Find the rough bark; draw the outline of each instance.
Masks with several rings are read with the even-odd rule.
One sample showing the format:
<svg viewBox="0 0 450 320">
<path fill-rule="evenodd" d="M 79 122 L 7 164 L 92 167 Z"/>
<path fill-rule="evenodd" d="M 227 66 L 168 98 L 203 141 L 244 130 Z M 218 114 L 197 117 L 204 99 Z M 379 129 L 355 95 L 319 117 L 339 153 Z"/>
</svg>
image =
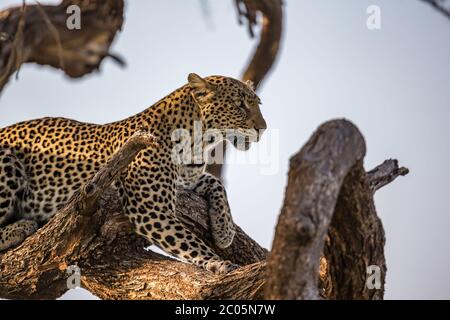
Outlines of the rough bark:
<svg viewBox="0 0 450 320">
<path fill-rule="evenodd" d="M 278 222 L 273 246 L 268 263 L 268 281 L 266 291 L 267 297 L 275 299 L 319 299 L 318 280 L 320 257 L 324 246 L 324 242 L 337 202 L 343 181 L 357 162 L 363 159 L 365 152 L 365 145 L 363 137 L 351 123 L 344 121 L 326 123 L 321 126 L 301 151 L 291 158 L 288 185 L 285 194 L 285 200 Z"/>
<path fill-rule="evenodd" d="M 397 160 L 387 160 L 382 164 L 365 174 L 362 162 L 366 148 L 363 136 L 353 124 L 344 120 L 327 122 L 319 128 L 302 150 L 291 158 L 288 185 L 286 190 L 284 203 L 277 226 L 274 243 L 268 261 L 268 276 L 265 296 L 272 299 L 319 299 L 320 297 L 330 299 L 383 299 L 386 268 L 384 254 L 384 230 L 376 212 L 373 200 L 373 193 L 399 176 L 408 174 L 407 168 L 399 168 Z M 381 288 L 374 290 L 366 286 L 366 272 L 369 265 L 379 266 L 381 271 Z"/>
<path fill-rule="evenodd" d="M 375 191 L 399 177 L 407 174 L 409 170 L 403 167 L 399 168 L 397 160 L 387 160 L 366 174 L 362 165 L 362 161 L 358 161 L 346 177 L 342 186 L 325 242 L 324 259 L 329 270 L 323 280 L 326 285 L 322 288 L 325 296 L 330 299 L 382 299 L 384 295 L 384 286 L 387 269 L 384 254 L 385 239 L 383 226 L 376 213 L 373 197 Z M 381 288 L 374 290 L 366 286 L 367 267 L 372 265 L 377 266 L 381 269 Z"/>
<path fill-rule="evenodd" d="M 234 299 L 255 297 L 259 294 L 263 279 L 264 262 L 246 267 L 232 274 L 217 276 L 206 271 L 144 249 L 149 244 L 135 235 L 129 222 L 123 215 L 116 191 L 109 187 L 111 183 L 130 162 L 141 149 L 151 146 L 155 147 L 155 143 L 150 136 L 138 131 L 113 157 L 68 203 L 54 218 L 34 235 L 28 238 L 18 247 L 0 255 L 0 298 L 53 299 L 62 295 L 67 289 L 66 281 L 67 277 L 66 270 L 69 265 L 79 265 L 82 273 L 82 285 L 100 298 L 120 298 L 124 299 L 141 298 L 165 299 L 198 298 L 227 298 Z M 205 200 L 194 194 L 180 191 L 177 214 L 183 223 L 212 246 Z M 238 264 L 248 264 L 265 259 L 267 252 L 238 227 L 236 239 L 230 247 L 224 250 L 215 249 L 222 256 Z M 246 285 L 240 286 L 243 281 Z"/>
<path fill-rule="evenodd" d="M 398 166 L 398 161 L 394 159 L 390 159 L 385 161 L 380 165 L 373 169 L 367 173 L 370 189 L 374 192 L 393 181 L 399 176 L 406 176 L 409 172 L 408 168 Z"/>
<path fill-rule="evenodd" d="M 67 266 L 76 264 L 81 268 L 82 286 L 102 299 L 259 299 L 264 298 L 289 299 L 346 298 L 371 299 L 383 298 L 383 290 L 368 291 L 365 285 L 367 264 L 378 264 L 385 270 L 383 250 L 384 233 L 373 204 L 374 185 L 380 185 L 378 181 L 391 181 L 404 171 L 392 160 L 367 173 L 363 172 L 362 163 L 365 149 L 364 140 L 356 127 L 346 120 L 335 120 L 322 125 L 299 153 L 291 159 L 289 177 L 285 198 L 267 268 L 265 260 L 268 252 L 238 228 L 236 238 L 231 247 L 225 250 L 215 249 L 220 256 L 243 266 L 226 275 L 216 275 L 202 269 L 144 249 L 148 244 L 143 238 L 137 237 L 122 212 L 116 191 L 108 186 L 142 148 L 157 147 L 151 137 L 143 133 L 137 133 L 68 203 L 51 221 L 18 247 L 0 255 L 0 298 L 27 298 L 52 299 L 59 297 L 66 291 Z M 205 200 L 192 193 L 180 190 L 176 214 L 186 226 L 212 246 Z"/>
<path fill-rule="evenodd" d="M 68 77 L 77 78 L 98 69 L 103 59 L 107 56 L 113 57 L 116 62 L 123 64 L 122 60 L 116 56 L 109 53 L 110 46 L 117 32 L 122 27 L 124 0 L 64 0 L 58 6 L 33 4 L 6 9 L 0 12 L 0 92 L 13 73 L 19 70 L 22 63 L 36 63 L 42 65 L 48 65 L 63 70 Z M 68 30 L 66 23 L 69 15 L 66 11 L 69 5 L 78 5 L 81 10 L 81 29 Z"/>
</svg>

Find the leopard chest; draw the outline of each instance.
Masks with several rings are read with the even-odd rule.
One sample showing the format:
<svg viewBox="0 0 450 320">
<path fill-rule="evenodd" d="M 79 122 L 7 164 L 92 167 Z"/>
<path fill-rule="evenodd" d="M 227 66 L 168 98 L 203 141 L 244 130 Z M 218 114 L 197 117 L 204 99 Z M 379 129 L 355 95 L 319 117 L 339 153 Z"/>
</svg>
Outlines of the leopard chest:
<svg viewBox="0 0 450 320">
<path fill-rule="evenodd" d="M 177 184 L 186 188 L 190 188 L 193 187 L 205 171 L 206 169 L 206 164 L 190 164 L 188 165 L 180 165 L 178 178 L 177 180 Z"/>
</svg>

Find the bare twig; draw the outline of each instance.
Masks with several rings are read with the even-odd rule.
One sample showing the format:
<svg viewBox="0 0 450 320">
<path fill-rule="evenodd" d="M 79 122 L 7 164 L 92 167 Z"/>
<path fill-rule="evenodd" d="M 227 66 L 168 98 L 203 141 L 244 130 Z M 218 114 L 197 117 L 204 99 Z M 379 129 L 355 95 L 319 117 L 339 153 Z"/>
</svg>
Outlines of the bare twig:
<svg viewBox="0 0 450 320">
<path fill-rule="evenodd" d="M 430 5 L 431 6 L 446 17 L 450 19 L 450 6 L 446 8 L 444 4 L 442 4 L 446 1 L 432 0 L 420 0 Z"/>
</svg>

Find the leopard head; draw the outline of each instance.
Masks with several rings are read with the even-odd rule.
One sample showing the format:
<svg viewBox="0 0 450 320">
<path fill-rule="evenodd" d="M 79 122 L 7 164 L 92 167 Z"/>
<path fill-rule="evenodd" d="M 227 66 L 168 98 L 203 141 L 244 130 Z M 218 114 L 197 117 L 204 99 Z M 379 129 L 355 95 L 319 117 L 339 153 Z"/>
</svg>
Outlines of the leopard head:
<svg viewBox="0 0 450 320">
<path fill-rule="evenodd" d="M 195 102 L 200 108 L 204 124 L 206 129 L 213 129 L 221 132 L 222 139 L 227 139 L 237 148 L 241 150 L 246 150 L 250 148 L 251 143 L 259 141 L 261 135 L 267 127 L 266 122 L 261 113 L 260 107 L 261 101 L 254 91 L 252 83 L 248 81 L 244 82 L 231 78 L 222 76 L 212 76 L 203 78 L 196 74 L 192 73 L 188 77 L 189 85 L 191 89 L 191 94 Z"/>
</svg>

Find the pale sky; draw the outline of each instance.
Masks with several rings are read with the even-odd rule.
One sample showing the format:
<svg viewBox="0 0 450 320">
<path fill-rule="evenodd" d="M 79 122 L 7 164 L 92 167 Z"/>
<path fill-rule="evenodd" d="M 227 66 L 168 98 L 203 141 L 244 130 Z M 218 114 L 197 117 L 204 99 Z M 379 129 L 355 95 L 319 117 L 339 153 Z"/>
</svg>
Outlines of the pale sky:
<svg viewBox="0 0 450 320">
<path fill-rule="evenodd" d="M 278 167 L 274 175 L 261 174 L 261 164 L 237 164 L 228 166 L 226 176 L 228 196 L 235 221 L 263 246 L 270 248 L 287 178 L 288 158 L 302 146 L 321 123 L 337 117 L 344 117 L 354 122 L 365 136 L 368 148 L 365 164 L 367 171 L 388 158 L 396 158 L 412 172 L 379 191 L 376 196 L 376 206 L 386 232 L 387 270 L 386 299 L 450 298 L 450 278 L 446 276 L 450 258 L 450 203 L 448 183 L 450 176 L 447 166 L 450 162 L 449 124 L 450 105 L 450 21 L 418 0 L 377 1 L 355 0 L 328 1 L 324 0 L 286 0 L 286 24 L 284 41 L 278 63 L 261 89 L 262 109 L 270 132 L 263 137 L 262 145 L 278 134 L 278 143 L 270 154 Z M 43 116 L 61 116 L 89 122 L 104 123 L 118 120 L 141 111 L 186 82 L 187 73 L 195 72 L 203 76 L 217 74 L 238 77 L 255 43 L 249 39 L 246 29 L 238 25 L 232 0 L 202 1 L 208 5 L 207 16 L 200 1 L 173 0 L 128 1 L 126 11 L 126 21 L 113 46 L 113 51 L 122 54 L 129 66 L 122 70 L 110 61 L 103 62 L 101 73 L 70 81 L 60 72 L 47 67 L 23 65 L 18 80 L 11 80 L 0 98 L 0 126 Z M 381 8 L 381 30 L 371 31 L 366 28 L 366 8 L 373 3 Z M 0 0 L 1 7 L 22 2 L 18 0 Z M 65 297 L 90 297 L 80 290 Z M 257 148 L 248 152 L 258 153 Z"/>
</svg>

